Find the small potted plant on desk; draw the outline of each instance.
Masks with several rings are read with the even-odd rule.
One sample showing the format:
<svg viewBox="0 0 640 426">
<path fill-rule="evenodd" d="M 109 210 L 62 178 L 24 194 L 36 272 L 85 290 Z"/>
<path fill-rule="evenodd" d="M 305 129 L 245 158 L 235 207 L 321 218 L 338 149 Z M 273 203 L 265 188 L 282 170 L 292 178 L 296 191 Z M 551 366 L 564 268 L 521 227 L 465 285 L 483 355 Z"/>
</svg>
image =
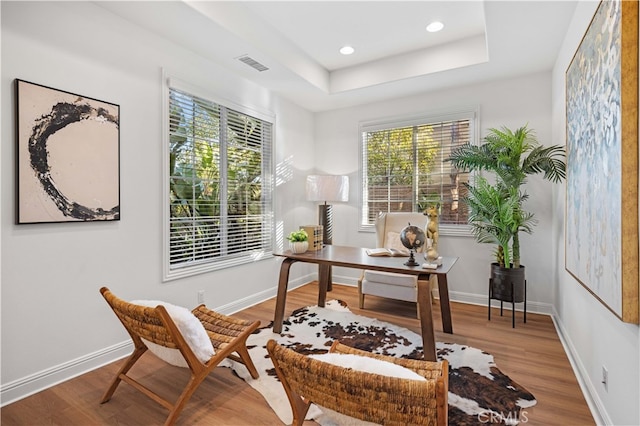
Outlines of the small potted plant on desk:
<svg viewBox="0 0 640 426">
<path fill-rule="evenodd" d="M 296 231 L 292 231 L 286 238 L 290 243 L 289 245 L 291 251 L 296 254 L 305 253 L 308 248 L 308 235 L 306 231 L 302 229 Z"/>
<path fill-rule="evenodd" d="M 491 264 L 490 297 L 500 300 L 519 303 L 526 300 L 525 266 L 520 263 L 520 245 L 519 232 L 532 233 L 535 222 L 533 214 L 525 211 L 523 207 L 529 196 L 523 188 L 529 175 L 542 173 L 544 179 L 556 183 L 562 181 L 566 177 L 565 152 L 564 147 L 557 145 L 546 147 L 539 144 L 533 132 L 526 125 L 513 131 L 505 127 L 498 129 L 489 129 L 482 145 L 478 146 L 467 143 L 456 149 L 451 154 L 449 159 L 455 168 L 467 171 L 490 171 L 496 179 L 493 185 L 479 175 L 473 184 L 465 184 L 469 192 L 465 199 L 469 209 L 469 223 L 478 242 L 496 244 L 496 262 Z"/>
</svg>

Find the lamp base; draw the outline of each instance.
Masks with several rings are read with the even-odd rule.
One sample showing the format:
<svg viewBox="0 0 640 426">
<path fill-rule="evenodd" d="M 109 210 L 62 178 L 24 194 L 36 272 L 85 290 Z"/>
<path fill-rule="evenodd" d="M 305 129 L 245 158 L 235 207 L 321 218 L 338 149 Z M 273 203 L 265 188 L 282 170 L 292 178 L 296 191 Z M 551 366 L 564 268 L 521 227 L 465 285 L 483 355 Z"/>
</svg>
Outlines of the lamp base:
<svg viewBox="0 0 640 426">
<path fill-rule="evenodd" d="M 319 225 L 323 226 L 323 244 L 330 245 L 332 244 L 332 216 L 332 205 L 322 204 L 319 207 Z"/>
</svg>

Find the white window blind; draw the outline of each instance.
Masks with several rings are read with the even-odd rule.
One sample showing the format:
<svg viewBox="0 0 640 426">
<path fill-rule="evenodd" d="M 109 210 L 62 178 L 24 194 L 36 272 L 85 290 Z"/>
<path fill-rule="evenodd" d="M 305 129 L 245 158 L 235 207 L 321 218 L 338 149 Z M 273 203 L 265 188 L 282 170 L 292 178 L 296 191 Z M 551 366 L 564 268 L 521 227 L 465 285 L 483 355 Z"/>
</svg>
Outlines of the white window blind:
<svg viewBox="0 0 640 426">
<path fill-rule="evenodd" d="M 468 212 L 466 205 L 458 201 L 465 195 L 464 183 L 469 181 L 470 176 L 452 167 L 447 159 L 453 149 L 465 143 L 476 143 L 475 111 L 429 117 L 422 117 L 361 124 L 362 167 L 362 202 L 361 229 L 367 229 L 373 225 L 377 216 L 383 212 L 423 212 L 429 205 L 440 204 L 440 215 L 439 220 L 441 231 L 467 234 L 468 230 L 467 224 Z"/>
<path fill-rule="evenodd" d="M 169 197 L 168 268 L 167 279 L 235 265 L 258 259 L 272 252 L 273 219 L 272 123 L 200 97 L 192 93 L 169 87 L 169 122 L 168 189 Z"/>
</svg>

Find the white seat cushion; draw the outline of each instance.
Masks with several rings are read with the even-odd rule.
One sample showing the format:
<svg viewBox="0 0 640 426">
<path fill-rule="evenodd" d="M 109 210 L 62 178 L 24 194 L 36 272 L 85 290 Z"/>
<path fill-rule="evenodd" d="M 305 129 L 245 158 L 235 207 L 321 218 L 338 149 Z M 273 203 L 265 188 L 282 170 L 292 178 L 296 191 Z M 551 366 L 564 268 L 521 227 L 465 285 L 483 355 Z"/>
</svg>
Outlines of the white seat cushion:
<svg viewBox="0 0 640 426">
<path fill-rule="evenodd" d="M 367 280 L 363 280 L 361 286 L 363 294 L 376 296 L 398 300 L 413 302 L 417 302 L 417 288 L 413 287 L 390 285 L 385 283 L 371 282 Z"/>
<path fill-rule="evenodd" d="M 212 343 L 204 327 L 200 321 L 191 311 L 186 308 L 161 301 L 151 300 L 137 300 L 130 303 L 147 307 L 156 307 L 162 304 L 174 322 L 189 346 L 199 360 L 204 363 L 208 361 L 215 353 Z M 186 361 L 178 349 L 168 348 L 143 339 L 144 343 L 152 353 L 169 364 L 182 367 L 188 367 Z"/>
<path fill-rule="evenodd" d="M 313 354 L 308 357 L 315 359 L 334 365 L 359 371 L 386 376 L 414 380 L 425 381 L 425 378 L 412 370 L 397 364 L 383 360 L 369 357 L 352 354 L 332 353 L 327 353 L 323 354 Z"/>
<path fill-rule="evenodd" d="M 417 287 L 417 276 L 412 275 L 392 273 L 386 272 L 369 270 L 365 270 L 364 275 L 364 280 L 372 282 L 377 282 L 384 283 L 390 285 L 410 287 Z"/>
</svg>

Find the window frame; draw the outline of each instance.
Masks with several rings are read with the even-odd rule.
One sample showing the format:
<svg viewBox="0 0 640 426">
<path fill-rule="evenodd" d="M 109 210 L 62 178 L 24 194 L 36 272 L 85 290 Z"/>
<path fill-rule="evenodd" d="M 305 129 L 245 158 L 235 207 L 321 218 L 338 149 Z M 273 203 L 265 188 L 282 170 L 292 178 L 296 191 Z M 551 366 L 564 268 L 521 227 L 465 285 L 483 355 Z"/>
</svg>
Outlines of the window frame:
<svg viewBox="0 0 640 426">
<path fill-rule="evenodd" d="M 211 91 L 188 83 L 163 72 L 163 152 L 162 156 L 163 184 L 163 210 L 162 229 L 163 241 L 163 281 L 165 282 L 249 263 L 265 259 L 271 258 L 275 247 L 275 148 L 275 139 L 276 125 L 275 114 L 270 112 L 262 111 L 221 98 Z M 270 123 L 271 131 L 271 139 L 269 165 L 262 164 L 262 176 L 266 177 L 269 193 L 267 197 L 270 210 L 264 214 L 270 217 L 267 225 L 268 231 L 263 234 L 269 241 L 269 248 L 260 252 L 248 252 L 241 255 L 220 259 L 212 259 L 172 269 L 171 261 L 170 236 L 170 223 L 171 219 L 170 204 L 170 190 L 169 186 L 170 178 L 170 93 L 172 89 L 184 92 L 242 114 Z M 226 178 L 221 185 L 225 186 Z"/>
<path fill-rule="evenodd" d="M 360 122 L 358 128 L 359 158 L 359 178 L 360 184 L 358 188 L 360 205 L 358 228 L 359 232 L 375 233 L 375 224 L 366 224 L 368 216 L 368 201 L 365 196 L 367 192 L 367 174 L 364 155 L 365 145 L 364 147 L 363 132 L 369 132 L 387 130 L 397 128 L 408 127 L 455 120 L 469 119 L 471 128 L 469 132 L 472 144 L 478 145 L 480 140 L 479 135 L 479 106 L 466 106 L 455 109 L 430 112 L 422 114 L 398 116 Z M 467 224 L 439 224 L 439 235 L 473 237 L 472 228 Z M 470 183 L 475 180 L 477 173 L 472 172 L 469 177 Z"/>
</svg>

